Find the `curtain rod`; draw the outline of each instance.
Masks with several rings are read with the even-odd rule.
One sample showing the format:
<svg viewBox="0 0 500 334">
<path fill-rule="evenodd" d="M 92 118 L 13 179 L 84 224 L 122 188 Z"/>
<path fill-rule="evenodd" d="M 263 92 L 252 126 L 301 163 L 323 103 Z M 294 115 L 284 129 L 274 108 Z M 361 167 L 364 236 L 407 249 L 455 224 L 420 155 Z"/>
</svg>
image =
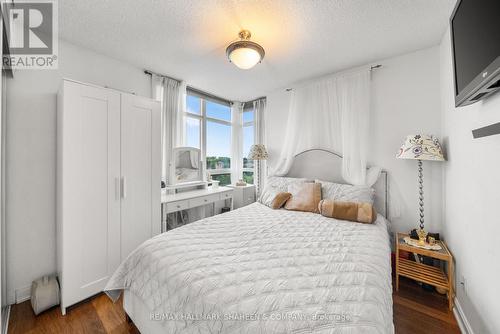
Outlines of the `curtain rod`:
<svg viewBox="0 0 500 334">
<path fill-rule="evenodd" d="M 220 97 L 206 92 L 193 87 L 188 85 L 186 88 L 191 91 L 200 95 L 202 95 L 209 98 L 230 104 L 233 102 L 226 99 Z M 163 77 L 171 79 L 180 82 L 182 82 L 182 80 L 165 75 L 161 74 L 148 70 L 145 69 L 144 72 L 146 75 L 150 75 L 154 74 Z"/>
<path fill-rule="evenodd" d="M 226 103 L 232 105 L 234 101 L 230 101 L 226 99 L 198 89 L 191 86 L 187 86 L 187 89 L 199 94 L 215 100 L 219 100 Z M 144 72 L 146 75 L 150 75 L 154 74 L 159 76 L 164 77 L 180 82 L 182 82 L 182 80 L 165 75 L 161 74 L 148 70 L 145 69 Z M 249 101 L 243 102 L 244 103 L 248 103 L 256 101 L 261 99 L 265 99 L 266 97 L 267 96 L 262 96 Z"/>
<path fill-rule="evenodd" d="M 193 87 L 191 86 L 187 86 L 186 88 L 188 92 L 189 91 L 193 92 L 194 94 L 201 95 L 201 97 L 211 99 L 216 101 L 223 102 L 227 104 L 232 105 L 234 101 L 230 101 L 226 99 L 210 93 L 204 91 Z"/>
<path fill-rule="evenodd" d="M 144 73 L 147 75 L 153 75 L 153 74 L 163 77 L 167 78 L 180 82 L 182 82 L 182 80 L 175 78 L 173 78 L 173 77 L 161 74 L 148 70 L 144 70 Z"/>
<path fill-rule="evenodd" d="M 268 99 L 267 98 L 266 96 L 263 96 L 256 98 L 248 101 L 242 102 L 246 104 L 247 103 L 252 103 L 258 100 L 264 99 Z"/>
<path fill-rule="evenodd" d="M 374 65 L 370 67 L 370 71 L 372 71 L 383 67 L 383 65 L 379 64 L 375 64 L 377 65 Z M 288 92 L 293 90 L 293 88 L 287 88 L 284 90 Z M 341 73 L 343 72 L 339 72 L 339 74 Z"/>
</svg>

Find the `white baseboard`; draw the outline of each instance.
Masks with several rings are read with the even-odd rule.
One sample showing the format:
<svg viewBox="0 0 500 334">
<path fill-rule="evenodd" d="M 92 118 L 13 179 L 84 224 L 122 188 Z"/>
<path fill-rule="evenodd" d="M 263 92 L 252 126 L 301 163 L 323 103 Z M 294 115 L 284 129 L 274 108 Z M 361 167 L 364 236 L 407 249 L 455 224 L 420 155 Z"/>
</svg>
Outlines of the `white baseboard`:
<svg viewBox="0 0 500 334">
<path fill-rule="evenodd" d="M 26 287 L 19 288 L 15 290 L 15 303 L 18 304 L 30 299 L 31 297 L 31 286 L 24 286 Z"/>
<path fill-rule="evenodd" d="M 462 308 L 457 298 L 454 298 L 454 303 L 455 307 L 453 308 L 453 312 L 454 314 L 461 331 L 464 334 L 474 334 L 474 332 Z"/>
<path fill-rule="evenodd" d="M 1 321 L 2 325 L 1 332 L 2 334 L 6 334 L 8 333 L 8 329 L 10 313 L 11 306 L 9 304 L 1 309 Z"/>
</svg>

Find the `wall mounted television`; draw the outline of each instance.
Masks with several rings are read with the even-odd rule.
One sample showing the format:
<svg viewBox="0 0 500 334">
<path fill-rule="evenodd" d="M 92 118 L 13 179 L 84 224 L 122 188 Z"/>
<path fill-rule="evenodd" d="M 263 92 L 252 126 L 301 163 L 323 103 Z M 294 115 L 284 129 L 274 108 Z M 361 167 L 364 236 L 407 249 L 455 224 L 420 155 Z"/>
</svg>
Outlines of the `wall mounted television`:
<svg viewBox="0 0 500 334">
<path fill-rule="evenodd" d="M 456 107 L 472 104 L 500 90 L 500 0 L 458 0 L 450 20 L 455 84 L 455 103 Z"/>
</svg>

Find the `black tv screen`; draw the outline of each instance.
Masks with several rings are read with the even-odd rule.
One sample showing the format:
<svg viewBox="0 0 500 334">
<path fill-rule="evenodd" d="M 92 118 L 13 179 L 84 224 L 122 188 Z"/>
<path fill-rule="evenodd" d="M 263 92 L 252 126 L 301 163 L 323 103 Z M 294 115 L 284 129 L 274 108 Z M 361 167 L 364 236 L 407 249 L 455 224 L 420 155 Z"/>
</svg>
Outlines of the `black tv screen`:
<svg viewBox="0 0 500 334">
<path fill-rule="evenodd" d="M 455 79 L 455 92 L 457 97 L 465 98 L 478 88 L 476 84 L 480 84 L 481 79 L 488 79 L 485 77 L 493 72 L 484 75 L 485 71 L 500 57 L 500 0 L 459 0 L 451 19 L 451 30 L 454 55 Z"/>
</svg>

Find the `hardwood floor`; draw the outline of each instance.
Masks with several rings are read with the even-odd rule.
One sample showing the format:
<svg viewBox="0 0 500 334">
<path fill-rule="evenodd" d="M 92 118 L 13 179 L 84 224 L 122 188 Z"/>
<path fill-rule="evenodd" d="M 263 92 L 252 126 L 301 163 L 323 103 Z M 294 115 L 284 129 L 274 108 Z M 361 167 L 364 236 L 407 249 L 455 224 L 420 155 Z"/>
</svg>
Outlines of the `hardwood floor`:
<svg viewBox="0 0 500 334">
<path fill-rule="evenodd" d="M 453 312 L 448 309 L 448 302 L 446 296 L 424 290 L 417 283 L 412 280 L 400 277 L 400 287 L 398 292 L 393 291 L 393 316 L 396 333 L 426 334 L 437 333 L 455 333 L 460 334 L 460 330 L 454 316 Z"/>
<path fill-rule="evenodd" d="M 108 333 L 112 334 L 127 333 L 139 333 L 132 324 L 127 323 L 122 305 L 121 298 L 115 305 L 105 294 L 100 294 L 69 308 L 66 315 L 62 317 L 59 307 L 55 307 L 42 313 L 38 316 L 34 315 L 29 301 L 12 306 L 9 323 L 8 332 L 14 334 L 22 333 L 36 334 L 68 333 L 89 334 Z"/>
<path fill-rule="evenodd" d="M 34 315 L 29 301 L 12 306 L 9 324 L 9 334 L 27 333 L 31 334 L 60 333 L 108 333 L 112 334 L 127 333 L 138 334 L 137 328 L 126 322 L 121 300 L 114 304 L 103 293 L 68 309 L 66 316 L 62 316 L 58 307 L 49 310 L 37 316 Z M 396 333 L 424 334 L 461 333 L 452 312 L 448 310 L 446 298 L 436 293 L 427 292 L 420 288 L 417 284 L 410 280 L 402 278 L 400 282 L 400 292 L 393 292 L 394 308 L 394 321 Z"/>
</svg>

